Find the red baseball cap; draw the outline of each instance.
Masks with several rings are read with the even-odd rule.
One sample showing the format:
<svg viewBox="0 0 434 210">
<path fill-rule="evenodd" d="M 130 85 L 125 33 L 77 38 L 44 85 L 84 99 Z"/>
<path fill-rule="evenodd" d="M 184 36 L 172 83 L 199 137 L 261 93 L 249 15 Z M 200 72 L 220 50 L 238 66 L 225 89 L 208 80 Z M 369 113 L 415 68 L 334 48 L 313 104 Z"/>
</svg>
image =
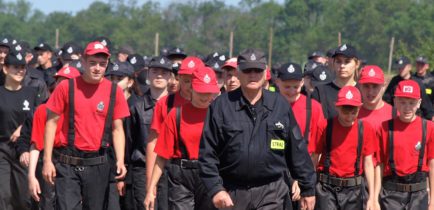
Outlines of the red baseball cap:
<svg viewBox="0 0 434 210">
<path fill-rule="evenodd" d="M 361 70 L 361 74 L 360 78 L 358 82 L 362 84 L 369 83 L 380 84 L 384 84 L 384 74 L 382 70 L 379 66 L 375 65 L 366 65 L 368 66 L 364 66 Z"/>
<path fill-rule="evenodd" d="M 109 50 L 105 45 L 98 41 L 96 41 L 88 44 L 84 52 L 85 55 L 91 55 L 100 54 L 98 53 L 107 54 L 105 55 L 110 56 L 110 54 Z"/>
<path fill-rule="evenodd" d="M 202 93 L 219 93 L 220 91 L 218 87 L 216 76 L 214 71 L 210 67 L 202 66 L 202 67 L 195 69 L 193 73 L 192 84 L 192 88 L 195 92 Z"/>
<path fill-rule="evenodd" d="M 395 91 L 395 97 L 404 97 L 409 98 L 420 99 L 421 97 L 420 92 L 420 88 L 417 82 L 413 80 L 404 80 L 400 82 L 399 82 L 397 87 Z"/>
<path fill-rule="evenodd" d="M 75 78 L 81 75 L 79 71 L 76 68 L 68 66 L 64 66 L 56 73 L 54 77 L 56 78 L 59 77 L 63 77 L 67 79 L 70 79 Z"/>
<path fill-rule="evenodd" d="M 340 90 L 339 90 L 337 99 L 336 106 L 341 106 L 346 105 L 353 106 L 357 106 L 357 107 L 362 105 L 361 95 L 359 90 L 356 87 L 352 86 L 345 86 Z"/>
<path fill-rule="evenodd" d="M 205 66 L 203 62 L 200 58 L 192 56 L 188 56 L 190 57 L 187 57 L 183 60 L 179 69 L 178 74 L 183 74 L 192 75 L 195 70 Z"/>
<path fill-rule="evenodd" d="M 224 65 L 220 68 L 224 69 L 227 68 L 232 68 L 237 69 L 237 58 L 235 57 L 233 58 L 232 58 L 226 61 Z"/>
</svg>

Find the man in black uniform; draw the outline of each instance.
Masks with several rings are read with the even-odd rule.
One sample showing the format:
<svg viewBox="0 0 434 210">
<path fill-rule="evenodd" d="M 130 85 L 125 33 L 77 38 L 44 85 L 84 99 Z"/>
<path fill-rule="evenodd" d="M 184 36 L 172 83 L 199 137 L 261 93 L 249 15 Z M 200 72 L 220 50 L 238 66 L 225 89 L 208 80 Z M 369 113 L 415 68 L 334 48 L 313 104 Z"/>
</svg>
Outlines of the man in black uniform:
<svg viewBox="0 0 434 210">
<path fill-rule="evenodd" d="M 401 56 L 396 60 L 394 64 L 395 68 L 399 71 L 398 75 L 394 76 L 390 81 L 388 87 L 387 87 L 383 96 L 383 100 L 392 105 L 393 105 L 393 99 L 395 90 L 397 86 L 400 81 L 409 79 L 413 80 L 417 82 L 420 88 L 421 92 L 421 97 L 422 101 L 420 107 L 420 113 L 417 114 L 428 120 L 433 120 L 434 113 L 431 100 L 427 95 L 425 91 L 425 87 L 420 79 L 412 75 L 411 76 L 411 72 L 412 66 L 410 61 L 406 56 Z"/>
<path fill-rule="evenodd" d="M 283 179 L 283 174 L 289 169 L 293 178 L 297 179 L 301 188 L 302 208 L 307 209 L 313 209 L 315 201 L 315 183 L 316 177 L 310 157 L 307 151 L 306 141 L 304 141 L 289 104 L 281 95 L 267 91 L 262 88 L 265 79 L 266 59 L 263 52 L 251 49 L 247 49 L 238 56 L 239 79 L 241 84 L 240 88 L 224 94 L 217 98 L 210 106 L 204 125 L 199 154 L 200 176 L 208 190 L 216 208 L 243 209 L 283 209 L 286 202 L 290 200 L 288 188 Z"/>
<path fill-rule="evenodd" d="M 434 103 L 434 92 L 433 94 L 434 88 L 434 76 L 432 72 L 429 72 L 429 63 L 427 58 L 423 56 L 420 56 L 416 58 L 416 72 L 413 76 L 419 79 L 420 79 L 425 87 L 425 92 L 429 98 L 430 98 L 432 103 Z"/>
<path fill-rule="evenodd" d="M 34 47 L 34 49 L 38 55 L 38 61 L 39 65 L 38 70 L 44 73 L 44 78 L 47 85 L 49 87 L 55 82 L 54 75 L 55 75 L 57 71 L 53 66 L 53 64 L 51 60 L 53 55 L 53 52 L 52 47 L 45 43 L 41 43 Z"/>
</svg>

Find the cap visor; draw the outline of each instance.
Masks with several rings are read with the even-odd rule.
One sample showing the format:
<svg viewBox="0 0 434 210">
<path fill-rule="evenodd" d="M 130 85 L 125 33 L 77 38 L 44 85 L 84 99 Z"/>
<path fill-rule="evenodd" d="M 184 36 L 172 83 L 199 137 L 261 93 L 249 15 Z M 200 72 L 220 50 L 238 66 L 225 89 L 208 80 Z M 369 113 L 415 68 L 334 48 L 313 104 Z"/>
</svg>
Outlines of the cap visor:
<svg viewBox="0 0 434 210">
<path fill-rule="evenodd" d="M 202 93 L 219 93 L 220 91 L 218 87 L 218 85 L 212 85 L 196 84 L 192 84 L 192 88 L 195 92 Z"/>
<path fill-rule="evenodd" d="M 300 81 L 303 79 L 303 75 L 301 74 L 297 74 L 299 75 L 287 75 L 279 76 L 278 78 L 283 81 L 291 80 L 295 80 Z"/>
<path fill-rule="evenodd" d="M 266 69 L 266 65 L 265 63 L 255 62 L 241 62 L 243 63 L 238 63 L 238 67 L 242 72 L 242 70 L 251 69 L 260 69 L 264 70 Z"/>
<path fill-rule="evenodd" d="M 336 104 L 334 105 L 339 106 L 345 106 L 345 105 L 349 106 L 353 106 L 358 107 L 362 106 L 362 103 L 360 103 L 353 101 L 339 101 L 341 102 L 336 102 Z"/>
<path fill-rule="evenodd" d="M 378 79 L 368 78 L 370 79 L 363 79 L 363 78 L 359 80 L 358 83 L 363 84 L 368 84 L 366 83 L 375 84 L 384 84 L 384 80 Z"/>
</svg>

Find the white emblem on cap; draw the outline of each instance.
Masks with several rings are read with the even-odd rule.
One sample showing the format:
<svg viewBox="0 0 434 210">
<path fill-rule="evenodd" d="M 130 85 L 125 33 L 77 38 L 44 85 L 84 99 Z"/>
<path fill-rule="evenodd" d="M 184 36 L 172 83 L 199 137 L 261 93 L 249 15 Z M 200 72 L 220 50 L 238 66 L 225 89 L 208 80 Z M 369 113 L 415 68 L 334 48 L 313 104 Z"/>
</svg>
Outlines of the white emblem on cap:
<svg viewBox="0 0 434 210">
<path fill-rule="evenodd" d="M 76 64 L 77 68 L 81 68 L 82 67 L 81 62 L 79 62 Z"/>
<path fill-rule="evenodd" d="M 176 52 L 179 53 L 180 53 L 180 49 L 178 48 L 176 48 Z"/>
<path fill-rule="evenodd" d="M 104 110 L 104 103 L 105 102 L 101 101 L 97 104 L 97 110 L 101 112 Z"/>
<path fill-rule="evenodd" d="M 287 68 L 288 73 L 292 73 L 296 71 L 295 70 L 292 64 L 288 66 L 290 67 Z"/>
<path fill-rule="evenodd" d="M 58 54 L 61 55 L 62 55 L 63 51 L 61 49 Z"/>
<path fill-rule="evenodd" d="M 135 64 L 137 61 L 136 57 L 133 57 L 130 61 L 131 64 Z"/>
<path fill-rule="evenodd" d="M 114 72 L 115 71 L 119 70 L 119 65 L 117 64 L 116 63 L 113 67 Z"/>
<path fill-rule="evenodd" d="M 214 68 L 218 69 L 220 67 L 218 63 L 215 63 L 214 66 Z"/>
<path fill-rule="evenodd" d="M 213 55 L 213 57 L 217 57 L 219 55 L 218 52 L 215 52 Z"/>
<path fill-rule="evenodd" d="M 421 145 L 422 146 L 420 141 L 419 140 L 415 146 L 415 150 L 418 151 L 421 149 Z"/>
<path fill-rule="evenodd" d="M 312 69 L 315 69 L 317 66 L 317 64 L 315 63 L 312 64 Z"/>
<path fill-rule="evenodd" d="M 403 92 L 406 93 L 413 93 L 413 86 L 403 86 Z"/>
<path fill-rule="evenodd" d="M 16 45 L 15 49 L 16 51 L 20 51 L 22 49 L 20 45 Z"/>
<path fill-rule="evenodd" d="M 373 68 L 372 67 L 368 73 L 368 76 L 373 77 L 376 75 L 375 72 Z"/>
<path fill-rule="evenodd" d="M 402 65 L 400 64 L 403 64 L 403 60 L 399 60 L 398 63 L 398 64 Z"/>
<path fill-rule="evenodd" d="M 17 40 L 12 40 L 12 44 L 16 44 L 17 42 Z"/>
<path fill-rule="evenodd" d="M 29 105 L 30 105 L 29 101 L 25 100 L 24 99 L 23 106 L 22 110 L 29 111 L 30 110 Z"/>
<path fill-rule="evenodd" d="M 164 58 L 161 58 L 160 63 L 161 64 L 165 64 Z"/>
<path fill-rule="evenodd" d="M 72 47 L 69 47 L 67 50 L 67 51 L 70 55 L 73 51 Z"/>
<path fill-rule="evenodd" d="M 320 77 L 320 81 L 321 79 L 322 81 L 326 79 L 327 77 L 326 73 L 324 72 L 326 71 L 322 71 L 322 72 L 319 77 Z"/>
<path fill-rule="evenodd" d="M 351 91 L 349 90 L 346 95 L 346 97 L 345 95 L 346 99 L 351 100 L 353 97 L 353 95 Z"/>
<path fill-rule="evenodd" d="M 205 74 L 204 79 L 203 77 L 203 81 L 207 84 L 209 84 L 211 80 L 211 78 L 207 75 L 209 74 Z"/>
<path fill-rule="evenodd" d="M 64 71 L 63 73 L 65 74 L 69 74 L 70 72 L 70 68 L 68 66 Z"/>
<path fill-rule="evenodd" d="M 21 54 L 22 53 L 18 53 L 16 56 L 16 57 L 18 60 L 22 60 L 23 58 Z"/>
<path fill-rule="evenodd" d="M 195 63 L 192 59 L 188 64 L 188 66 L 187 64 L 188 68 L 194 68 L 195 67 Z"/>
<path fill-rule="evenodd" d="M 344 51 L 347 50 L 347 47 L 345 43 L 344 45 L 340 47 L 340 51 Z"/>
<path fill-rule="evenodd" d="M 172 66 L 172 67 L 176 67 L 175 68 L 179 66 L 179 64 L 178 63 L 174 63 Z"/>
<path fill-rule="evenodd" d="M 1 41 L 4 43 L 8 43 L 8 39 L 6 38 L 5 38 Z"/>
<path fill-rule="evenodd" d="M 104 49 L 104 46 L 102 44 L 98 43 L 97 42 L 94 46 L 94 49 Z"/>
<path fill-rule="evenodd" d="M 40 42 L 39 47 L 44 47 L 44 45 L 45 44 L 41 43 Z"/>
<path fill-rule="evenodd" d="M 102 44 L 105 46 L 107 46 L 107 41 L 105 39 L 101 41 L 101 45 Z"/>
<path fill-rule="evenodd" d="M 254 53 L 250 56 L 250 60 L 255 61 L 256 59 L 256 57 Z"/>
<path fill-rule="evenodd" d="M 226 60 L 225 55 L 221 55 L 219 58 L 219 60 L 224 61 Z"/>
</svg>

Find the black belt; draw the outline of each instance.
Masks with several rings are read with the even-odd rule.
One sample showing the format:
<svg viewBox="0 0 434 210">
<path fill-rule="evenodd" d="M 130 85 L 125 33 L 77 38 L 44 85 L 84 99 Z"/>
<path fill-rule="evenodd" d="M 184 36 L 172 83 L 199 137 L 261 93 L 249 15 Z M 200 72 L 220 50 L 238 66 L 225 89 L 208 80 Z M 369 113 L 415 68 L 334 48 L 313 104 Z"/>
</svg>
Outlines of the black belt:
<svg viewBox="0 0 434 210">
<path fill-rule="evenodd" d="M 85 158 L 75 157 L 63 154 L 58 152 L 54 152 L 54 154 L 57 160 L 62 163 L 77 166 L 88 166 L 99 165 L 105 163 L 107 160 L 107 155 L 95 157 L 89 158 Z"/>
<path fill-rule="evenodd" d="M 329 184 L 333 186 L 340 187 L 351 187 L 361 185 L 362 181 L 362 177 L 360 176 L 353 177 L 349 178 L 341 178 L 330 176 L 326 174 L 322 173 L 319 173 L 318 180 L 323 183 Z"/>
<path fill-rule="evenodd" d="M 196 160 L 180 159 L 173 159 L 172 158 L 171 163 L 179 166 L 182 168 L 187 169 L 198 169 L 199 167 L 198 161 Z"/>
<path fill-rule="evenodd" d="M 407 183 L 409 184 L 398 183 L 390 181 L 385 181 L 383 184 L 384 189 L 391 191 L 408 192 L 415 192 L 428 189 L 427 188 L 427 182 L 425 181 L 417 183 Z"/>
</svg>

